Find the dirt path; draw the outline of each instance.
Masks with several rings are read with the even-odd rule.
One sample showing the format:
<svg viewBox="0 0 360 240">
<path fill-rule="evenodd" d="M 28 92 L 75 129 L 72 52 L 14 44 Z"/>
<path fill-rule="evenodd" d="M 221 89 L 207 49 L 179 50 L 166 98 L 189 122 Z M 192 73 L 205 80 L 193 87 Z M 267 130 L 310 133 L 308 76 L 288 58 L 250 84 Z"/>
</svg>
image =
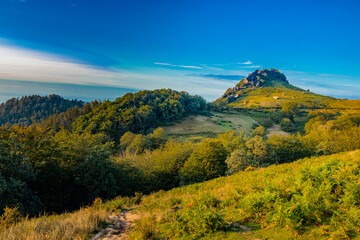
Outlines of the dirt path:
<svg viewBox="0 0 360 240">
<path fill-rule="evenodd" d="M 277 135 L 287 136 L 290 135 L 289 133 L 282 131 L 279 125 L 275 125 L 272 127 L 267 129 L 269 133 L 268 132 L 267 137 L 269 137 L 276 134 Z"/>
<path fill-rule="evenodd" d="M 102 230 L 91 239 L 93 240 L 118 240 L 127 239 L 127 237 L 133 225 L 134 220 L 138 218 L 140 216 L 139 215 L 132 213 L 132 209 L 128 210 L 125 210 L 118 214 L 111 215 L 110 217 L 112 224 L 111 224 L 106 228 Z"/>
</svg>

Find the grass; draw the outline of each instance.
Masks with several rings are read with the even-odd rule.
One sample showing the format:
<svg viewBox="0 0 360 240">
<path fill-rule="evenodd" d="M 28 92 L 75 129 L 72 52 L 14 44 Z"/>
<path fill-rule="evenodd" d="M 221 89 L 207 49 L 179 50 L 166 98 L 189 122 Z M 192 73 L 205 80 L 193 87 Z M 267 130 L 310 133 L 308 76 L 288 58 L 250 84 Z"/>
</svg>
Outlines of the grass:
<svg viewBox="0 0 360 240">
<path fill-rule="evenodd" d="M 25 219 L 15 224 L 2 228 L 0 232 L 0 239 L 89 239 L 107 223 L 110 213 L 120 211 L 123 206 L 137 204 L 137 214 L 143 217 L 135 222 L 135 226 L 129 235 L 129 239 L 313 239 L 359 239 L 360 225 L 360 150 L 332 155 L 303 159 L 292 163 L 277 165 L 258 169 L 252 168 L 228 177 L 221 177 L 210 181 L 173 189 L 169 191 L 161 191 L 145 196 L 138 195 L 132 198 L 119 198 L 103 203 L 100 199 L 96 199 L 91 207 L 81 209 L 76 212 L 30 219 Z"/>
<path fill-rule="evenodd" d="M 243 130 L 246 132 L 250 133 L 252 129 L 252 125 L 256 122 L 253 118 L 244 114 L 236 112 L 212 112 L 213 116 L 197 115 L 192 115 L 188 117 L 184 120 L 180 122 L 174 124 L 170 126 L 164 126 L 163 128 L 168 135 L 178 140 L 184 140 L 189 139 L 195 137 L 202 137 L 207 138 L 216 137 L 218 134 L 226 132 L 228 130 Z"/>
<path fill-rule="evenodd" d="M 166 192 L 162 191 L 144 197 L 139 209 L 140 213 L 152 217 L 155 221 L 155 228 L 159 238 L 184 239 L 292 239 L 296 238 L 305 239 L 347 239 L 351 238 L 359 239 L 360 223 L 360 210 L 358 206 L 360 202 L 360 178 L 359 174 L 360 164 L 360 150 L 356 151 L 321 157 L 300 160 L 292 163 L 273 166 L 252 171 L 241 172 L 232 176 L 219 178 L 206 182 L 174 189 Z M 249 227 L 252 231 L 243 231 L 242 227 Z"/>
<path fill-rule="evenodd" d="M 49 215 L 45 215 L 37 218 L 23 218 L 17 223 L 9 225 L 4 224 L 0 225 L 0 239 L 14 240 L 23 239 L 33 240 L 44 239 L 48 240 L 69 239 L 89 239 L 110 223 L 109 217 L 112 213 L 121 211 L 124 206 L 131 206 L 136 203 L 140 203 L 141 195 L 137 194 L 133 198 L 123 197 L 119 197 L 110 201 L 104 202 L 99 198 L 95 199 L 93 204 L 90 206 L 71 213 Z"/>
<path fill-rule="evenodd" d="M 90 239 L 90 236 L 96 231 L 100 230 L 104 225 L 110 213 L 110 211 L 91 208 L 84 208 L 72 213 L 57 215 L 44 216 L 39 218 L 26 219 L 18 223 L 0 231 L 0 239 L 14 240 L 23 239 L 35 240 L 42 239 Z"/>
</svg>

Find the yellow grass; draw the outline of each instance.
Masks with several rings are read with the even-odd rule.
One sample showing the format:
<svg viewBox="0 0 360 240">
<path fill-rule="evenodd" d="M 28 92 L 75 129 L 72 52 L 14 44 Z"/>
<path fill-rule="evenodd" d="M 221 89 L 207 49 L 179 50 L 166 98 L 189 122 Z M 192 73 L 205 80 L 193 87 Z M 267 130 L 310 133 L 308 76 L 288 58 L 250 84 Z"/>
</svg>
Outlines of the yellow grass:
<svg viewBox="0 0 360 240">
<path fill-rule="evenodd" d="M 196 115 L 192 115 L 188 117 L 180 123 L 176 123 L 171 126 L 164 126 L 163 128 L 166 133 L 170 136 L 179 139 L 188 139 L 192 137 L 216 137 L 216 135 L 226 132 L 228 130 L 236 131 L 243 130 L 246 132 L 250 133 L 252 129 L 252 125 L 256 121 L 250 117 L 240 113 L 235 112 L 233 113 L 226 113 L 212 112 L 213 116 Z"/>
<path fill-rule="evenodd" d="M 2 229 L 0 233 L 0 239 L 13 240 L 25 239 L 34 240 L 48 240 L 52 239 L 56 240 L 61 239 L 83 239 L 88 238 L 93 233 L 101 229 L 101 223 L 105 222 L 110 213 L 105 210 L 96 210 L 93 208 L 84 208 L 72 213 L 70 213 L 59 215 L 44 216 L 39 218 L 26 219 L 6 229 Z"/>
</svg>

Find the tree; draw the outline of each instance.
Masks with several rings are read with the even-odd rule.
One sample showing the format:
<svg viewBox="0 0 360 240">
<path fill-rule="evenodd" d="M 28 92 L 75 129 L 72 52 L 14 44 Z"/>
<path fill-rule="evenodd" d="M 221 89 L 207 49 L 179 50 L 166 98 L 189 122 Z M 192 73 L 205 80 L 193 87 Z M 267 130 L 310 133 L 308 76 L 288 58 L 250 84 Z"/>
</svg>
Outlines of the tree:
<svg viewBox="0 0 360 240">
<path fill-rule="evenodd" d="M 185 162 L 184 166 L 181 170 L 181 176 L 182 184 L 189 184 L 204 181 L 225 175 L 227 168 L 225 161 L 227 156 L 227 152 L 223 145 L 221 141 L 217 139 L 205 139 L 200 145 L 199 147 L 194 150 L 189 159 Z"/>
<path fill-rule="evenodd" d="M 222 134 L 219 134 L 218 137 L 223 144 L 225 148 L 228 152 L 229 153 L 233 152 L 236 149 L 242 148 L 245 146 L 246 138 L 244 131 L 237 132 L 228 130 L 228 131 Z"/>
<path fill-rule="evenodd" d="M 255 164 L 254 163 L 251 158 L 247 153 L 245 149 L 235 149 L 231 154 L 226 160 L 227 165 L 228 169 L 227 171 L 227 175 L 231 175 L 240 171 L 242 171 L 253 164 Z"/>
<path fill-rule="evenodd" d="M 288 136 L 276 135 L 272 135 L 267 141 L 267 142 L 276 153 L 279 159 L 279 163 L 283 163 L 292 162 L 299 159 L 307 157 L 309 157 L 311 154 L 304 145 L 301 140 L 299 136 L 292 135 Z"/>
<path fill-rule="evenodd" d="M 298 103 L 293 101 L 288 101 L 290 102 L 285 102 L 282 106 L 281 112 L 285 118 L 289 118 L 289 119 L 293 120 L 294 116 L 296 116 L 297 115 L 299 111 L 298 107 Z"/>
<path fill-rule="evenodd" d="M 291 120 L 292 119 L 287 118 L 283 118 L 280 124 L 280 126 L 283 131 L 290 132 L 294 132 L 296 130 L 296 126 L 295 125 Z"/>
<path fill-rule="evenodd" d="M 256 128 L 252 131 L 254 135 L 263 136 L 265 135 L 265 130 L 263 126 L 260 126 Z"/>
<path fill-rule="evenodd" d="M 247 154 L 253 161 L 254 165 L 258 167 L 263 166 L 267 166 L 272 164 L 276 164 L 278 161 L 276 154 L 264 140 L 263 138 L 259 136 L 255 136 L 248 141 L 246 142 Z"/>
</svg>

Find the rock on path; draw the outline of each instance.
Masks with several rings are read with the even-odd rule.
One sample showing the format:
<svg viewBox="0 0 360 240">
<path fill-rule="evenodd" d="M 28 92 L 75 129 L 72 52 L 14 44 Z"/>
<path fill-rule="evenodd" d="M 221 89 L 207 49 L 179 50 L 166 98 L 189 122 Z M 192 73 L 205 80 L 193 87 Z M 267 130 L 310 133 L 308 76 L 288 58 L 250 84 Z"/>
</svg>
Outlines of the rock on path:
<svg viewBox="0 0 360 240">
<path fill-rule="evenodd" d="M 112 223 L 93 237 L 92 240 L 116 240 L 127 239 L 127 237 L 130 231 L 133 226 L 133 221 L 138 218 L 138 215 L 134 214 L 131 213 L 131 210 L 125 210 L 118 214 L 111 215 L 109 218 L 110 218 Z"/>
</svg>

